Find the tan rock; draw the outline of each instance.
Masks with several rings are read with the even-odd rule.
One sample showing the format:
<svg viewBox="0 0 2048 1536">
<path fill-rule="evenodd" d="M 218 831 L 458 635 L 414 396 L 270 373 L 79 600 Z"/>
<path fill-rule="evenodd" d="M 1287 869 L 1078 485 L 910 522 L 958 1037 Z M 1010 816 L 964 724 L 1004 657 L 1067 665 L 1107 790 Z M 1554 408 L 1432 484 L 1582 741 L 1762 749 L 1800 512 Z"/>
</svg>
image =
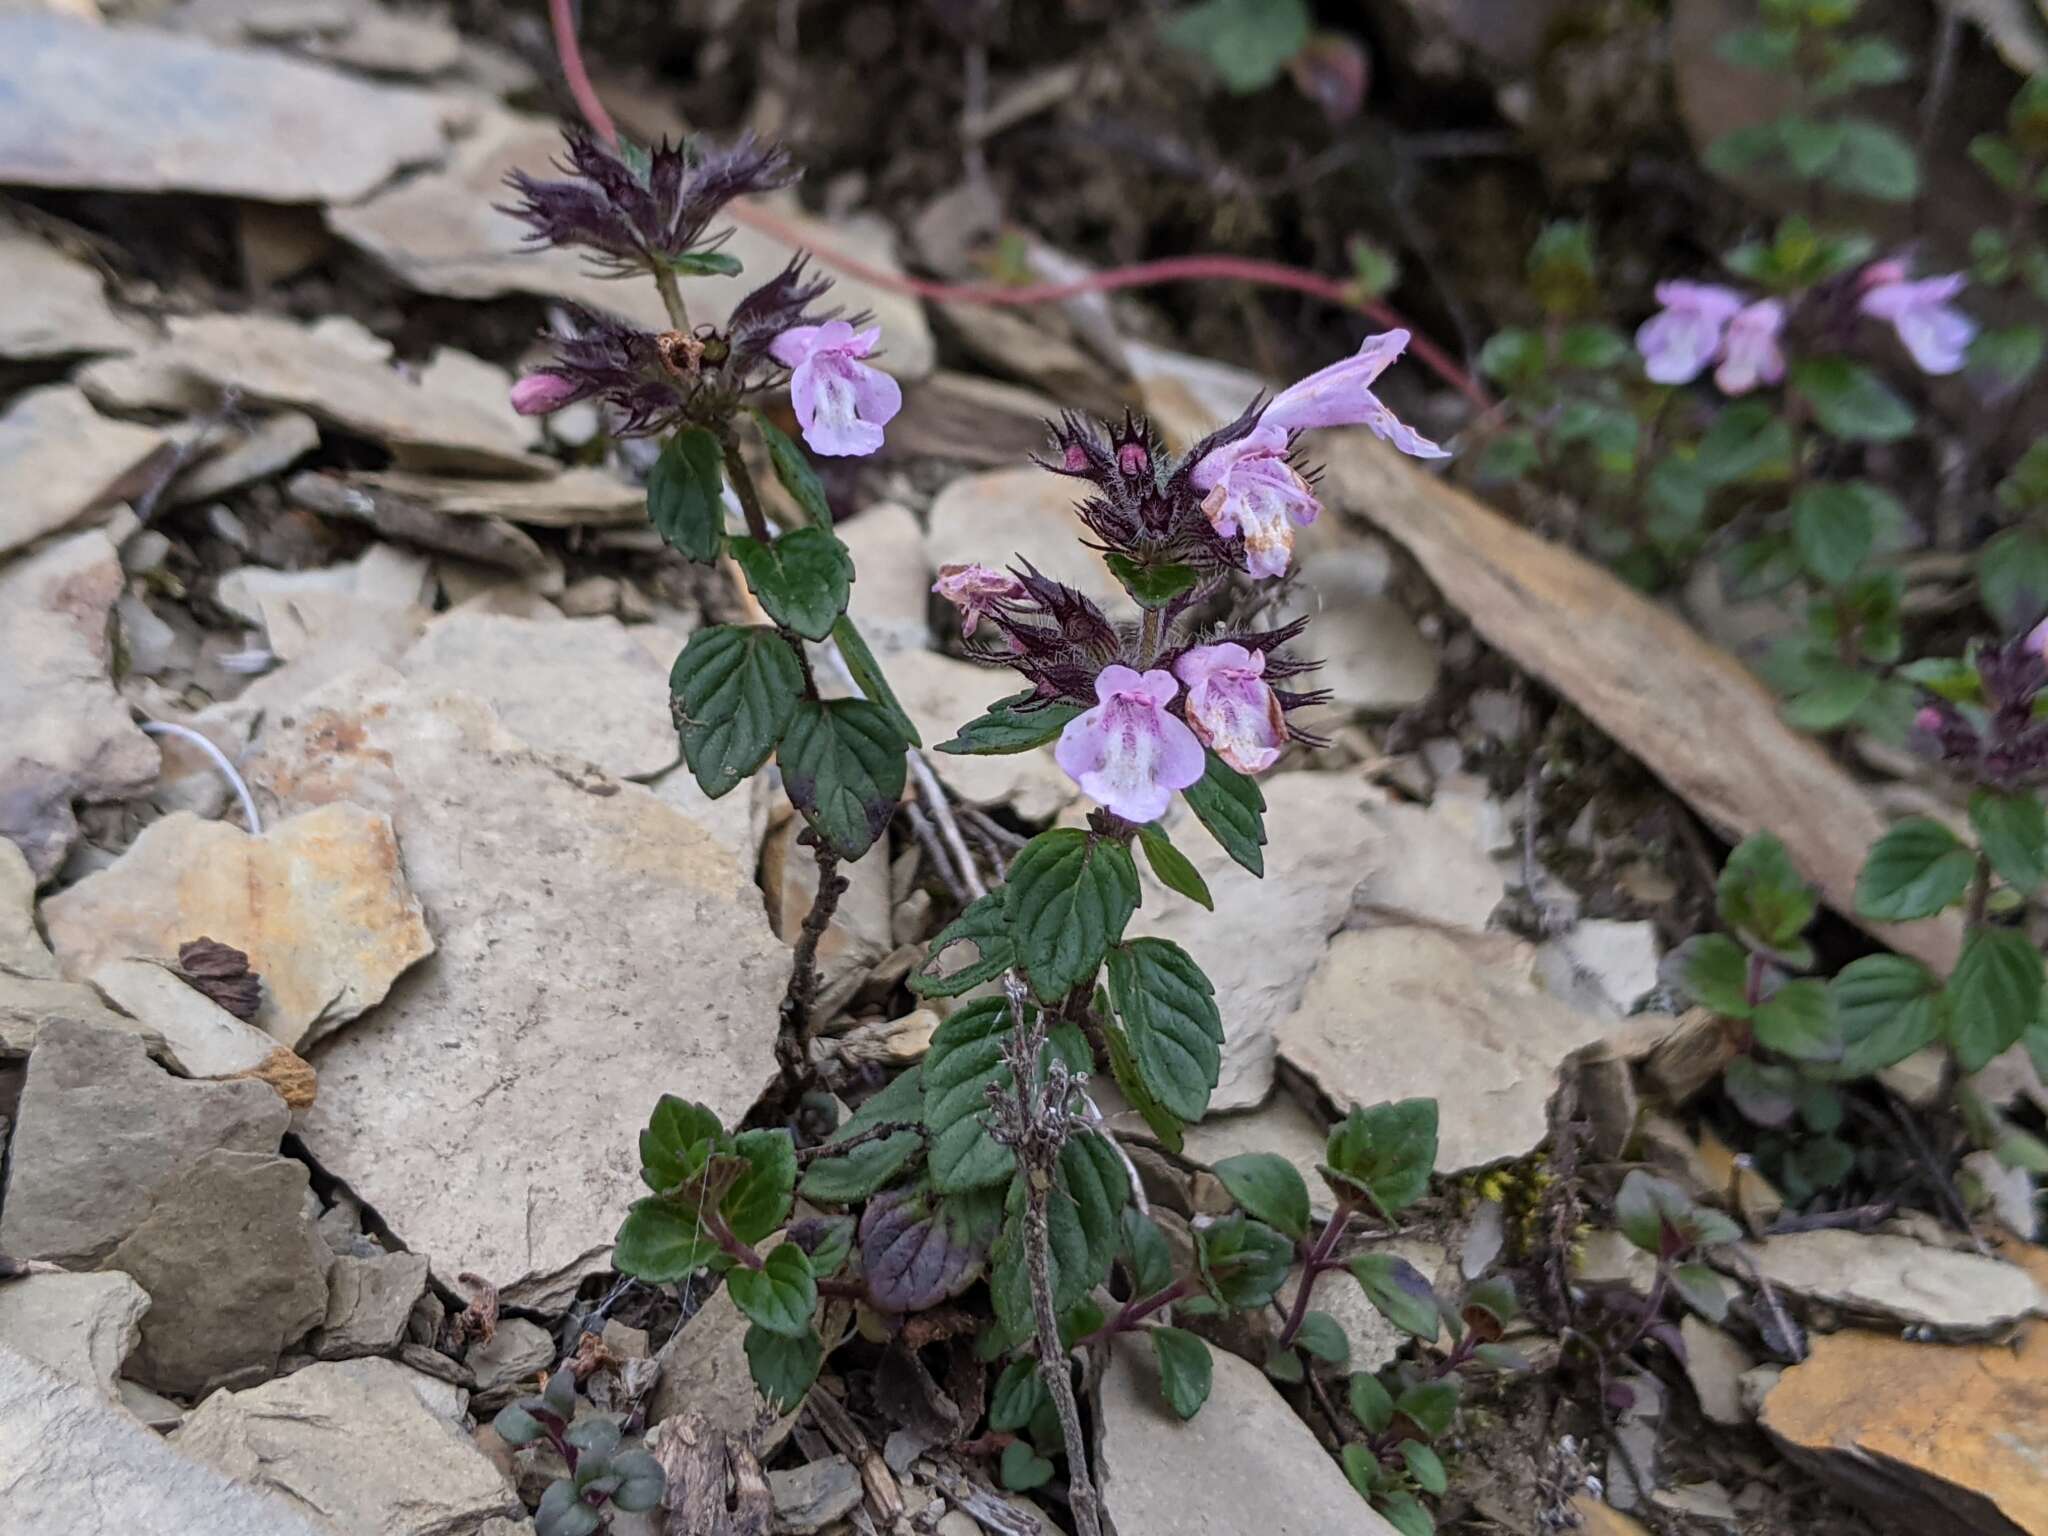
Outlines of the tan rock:
<svg viewBox="0 0 2048 1536">
<path fill-rule="evenodd" d="M 1822 1230 L 1773 1236 L 1741 1247 L 1741 1251 L 1773 1286 L 1804 1299 L 1826 1303 L 1850 1314 L 1896 1324 L 1923 1325 L 1953 1338 L 1993 1334 L 2048 1307 L 2048 1296 L 2026 1268 L 1981 1254 L 1934 1247 L 1891 1234 Z"/>
<path fill-rule="evenodd" d="M 1581 1493 L 1573 1496 L 1570 1502 L 1571 1509 L 1579 1517 L 1582 1536 L 1649 1536 L 1646 1528 L 1633 1517 L 1588 1494 Z"/>
<path fill-rule="evenodd" d="M 143 327 L 116 314 L 107 301 L 99 272 L 24 230 L 0 223 L 0 358 L 31 359 L 128 350 L 148 339 Z"/>
<path fill-rule="evenodd" d="M 1372 1305 L 1352 1274 L 1341 1268 L 1321 1275 L 1311 1296 L 1311 1310 L 1324 1312 L 1334 1319 L 1350 1342 L 1351 1352 L 1347 1370 L 1375 1372 L 1391 1361 L 1412 1337 L 1392 1324 Z M 1425 1241 L 1397 1239 L 1373 1243 L 1364 1251 L 1401 1258 L 1434 1283 L 1448 1256 L 1441 1245 Z M 1299 1293 L 1299 1272 L 1294 1273 L 1283 1286 L 1277 1299 L 1282 1307 L 1291 1309 Z"/>
<path fill-rule="evenodd" d="M 986 710 L 994 701 L 1017 691 L 1013 675 L 922 649 L 907 649 L 889 657 L 885 667 L 891 684 L 929 749 L 953 737 L 960 727 Z M 1048 820 L 1079 797 L 1079 789 L 1054 760 L 1050 745 L 1023 753 L 975 755 L 927 751 L 936 776 L 969 803 L 978 806 L 1007 806 L 1029 821 Z"/>
<path fill-rule="evenodd" d="M 0 731 L 0 839 L 17 845 L 38 882 L 54 876 L 79 833 L 72 802 L 127 798 L 147 788 L 158 772 L 159 754 L 153 742 L 136 727 L 110 678 L 109 615 L 125 583 L 114 546 L 102 532 L 81 532 L 0 570 Z M 4 426 L 0 426 L 0 464 L 7 464 Z M 0 486 L 0 509 L 10 505 L 9 493 Z"/>
<path fill-rule="evenodd" d="M 928 618 L 933 574 L 924 563 L 922 527 L 914 514 L 896 502 L 884 502 L 865 508 L 856 516 L 838 524 L 836 530 L 852 555 L 858 575 L 853 585 L 848 611 L 870 646 L 880 654 L 929 648 L 932 637 Z"/>
<path fill-rule="evenodd" d="M 1005 569 L 1018 560 L 1027 561 L 1045 575 L 1083 592 L 1114 618 L 1135 618 L 1137 609 L 1096 553 L 1079 542 L 1089 535 L 1073 510 L 1086 494 L 1085 483 L 1030 465 L 961 477 L 942 489 L 930 507 L 925 545 L 926 563 L 933 571 L 947 564 L 985 564 Z"/>
<path fill-rule="evenodd" d="M 1426 1096 L 1439 1101 L 1439 1172 L 1449 1173 L 1527 1155 L 1547 1133 L 1546 1107 L 1565 1057 L 1602 1036 L 1610 1021 L 1575 1011 L 1541 989 L 1533 946 L 1504 934 L 1459 934 L 1423 927 L 1393 927 L 1339 934 L 1309 980 L 1297 1009 L 1277 1029 L 1280 1053 L 1341 1105 Z"/>
<path fill-rule="evenodd" d="M 1391 554 L 1380 540 L 1363 537 L 1328 515 L 1300 533 L 1297 545 L 1298 573 L 1292 595 L 1279 614 L 1280 622 L 1308 616 L 1312 625 L 1296 648 L 1301 654 L 1321 659 L 1322 665 L 1305 686 L 1327 688 L 1335 694 L 1330 712 L 1340 717 L 1357 712 L 1383 713 L 1413 707 L 1430 696 L 1441 670 L 1435 648 L 1421 634 L 1409 613 L 1388 591 L 1393 575 Z"/>
<path fill-rule="evenodd" d="M 1755 1364 L 1750 1355 L 1731 1335 L 1690 1313 L 1681 1320 L 1680 1329 L 1686 1352 L 1684 1368 L 1695 1390 L 1702 1413 L 1714 1423 L 1734 1427 L 1747 1424 L 1752 1419 L 1742 1399 L 1741 1378 Z"/>
<path fill-rule="evenodd" d="M 430 690 L 385 669 L 370 669 L 304 702 L 244 766 L 253 785 L 289 812 L 342 800 L 388 813 L 404 850 L 407 877 L 435 931 L 439 950 L 360 1026 L 336 1033 L 312 1053 L 322 1092 L 300 1127 L 307 1147 L 448 1284 L 464 1269 L 492 1277 L 509 1305 L 551 1305 L 605 1261 L 620 1215 L 639 1189 L 631 1147 L 658 1095 L 669 1091 L 706 1103 L 729 1125 L 741 1118 L 772 1074 L 773 1018 L 789 966 L 746 869 L 710 836 L 641 787 L 527 746 L 474 695 Z M 545 1125 L 575 1125 L 574 1136 L 535 1135 Z"/>
<path fill-rule="evenodd" d="M 304 412 L 286 410 L 270 414 L 180 475 L 165 494 L 165 504 L 175 507 L 215 499 L 241 487 L 276 476 L 319 445 L 319 426 Z"/>
<path fill-rule="evenodd" d="M 732 1301 L 728 1289 L 720 1287 L 654 1356 L 662 1371 L 648 1403 L 647 1418 L 650 1425 L 684 1412 L 701 1415 L 711 1428 L 752 1442 L 757 1454 L 766 1457 L 787 1438 L 794 1426 L 797 1414 L 778 1415 L 755 1388 L 743 1346 L 749 1322 Z"/>
<path fill-rule="evenodd" d="M 602 277 L 572 249 L 532 251 L 525 226 L 503 212 L 505 175 L 516 168 L 544 178 L 554 177 L 563 142 L 556 122 L 493 110 L 450 155 L 445 169 L 408 179 L 357 205 L 326 210 L 335 233 L 382 263 L 419 291 L 472 299 L 524 292 L 617 313 L 644 327 L 665 331 L 671 324 L 651 283 L 619 283 Z M 798 248 L 832 247 L 873 265 L 894 268 L 893 242 L 878 225 L 849 222 L 825 225 L 776 205 L 760 212 L 788 228 L 788 241 L 740 221 L 723 251 L 745 266 L 740 279 L 685 277 L 680 288 L 694 318 L 721 321 L 738 299 L 783 268 Z M 876 362 L 906 382 L 931 372 L 936 351 L 918 300 L 850 278 L 836 278 L 831 301 L 850 310 L 869 310 L 882 328 L 885 349 Z"/>
<path fill-rule="evenodd" d="M 402 973 L 436 947 L 406 878 L 390 819 L 379 813 L 341 803 L 289 818 L 255 838 L 231 825 L 177 813 L 152 824 L 114 865 L 47 900 L 41 908 L 53 947 L 68 975 L 90 976 L 112 960 L 134 957 L 173 960 L 180 944 L 205 935 L 245 952 L 263 983 L 263 1002 L 253 1022 L 293 1050 L 319 1039 L 378 1003 Z"/>
<path fill-rule="evenodd" d="M 454 478 L 391 471 L 363 473 L 344 477 L 344 485 L 362 485 L 390 495 L 404 497 L 435 513 L 448 517 L 499 518 L 522 525 L 543 527 L 612 526 L 636 527 L 646 523 L 646 491 L 600 469 L 577 467 L 543 481 Z"/>
<path fill-rule="evenodd" d="M 164 1039 L 170 1064 L 187 1076 L 212 1079 L 246 1077 L 268 1083 L 293 1110 L 308 1107 L 315 1097 L 316 1081 L 310 1065 L 263 1030 L 227 1012 L 163 964 L 153 960 L 123 959 L 108 962 L 93 973 L 90 983 L 117 1006 Z"/>
</svg>

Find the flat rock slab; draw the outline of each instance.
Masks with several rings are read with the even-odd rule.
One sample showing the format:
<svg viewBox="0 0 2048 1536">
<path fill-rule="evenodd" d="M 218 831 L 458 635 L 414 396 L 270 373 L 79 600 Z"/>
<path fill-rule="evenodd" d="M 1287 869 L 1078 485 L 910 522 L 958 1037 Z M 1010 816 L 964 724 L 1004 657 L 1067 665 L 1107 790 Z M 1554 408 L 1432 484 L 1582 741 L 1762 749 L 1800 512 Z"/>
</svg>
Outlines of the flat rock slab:
<svg viewBox="0 0 2048 1536">
<path fill-rule="evenodd" d="M 1278 1034 L 1280 1054 L 1341 1106 L 1427 1096 L 1439 1101 L 1438 1171 L 1446 1174 L 1526 1156 L 1547 1134 L 1546 1108 L 1564 1058 L 1616 1026 L 1611 1019 L 1580 1013 L 1541 988 L 1534 948 L 1508 935 L 1455 933 L 1428 927 L 1403 925 L 1337 935 Z"/>
<path fill-rule="evenodd" d="M 650 1425 L 683 1413 L 719 1432 L 751 1443 L 757 1454 L 767 1458 L 788 1437 L 796 1421 L 796 1412 L 780 1416 L 756 1390 L 743 1345 L 750 1322 L 732 1301 L 728 1289 L 722 1286 L 683 1324 L 655 1356 L 662 1370 L 647 1405 L 647 1420 Z"/>
<path fill-rule="evenodd" d="M 1090 536 L 1074 510 L 1087 494 L 1087 483 L 1031 465 L 965 476 L 950 483 L 935 498 L 928 514 L 924 559 L 932 571 L 949 564 L 982 564 L 1005 570 L 1021 559 L 1036 567 L 1042 574 L 1084 593 L 1113 618 L 1136 619 L 1137 608 L 1097 554 L 1079 541 Z"/>
<path fill-rule="evenodd" d="M 410 1251 L 427 1253 L 444 1284 L 466 1269 L 489 1276 L 511 1304 L 558 1298 L 605 1258 L 619 1217 L 638 1190 L 636 1136 L 663 1091 L 700 1100 L 731 1125 L 749 1108 L 773 1072 L 774 1013 L 787 976 L 787 952 L 770 930 L 748 870 L 698 826 L 639 787 L 525 745 L 480 698 L 423 688 L 383 668 L 336 683 L 282 719 L 244 769 L 256 789 L 289 812 L 346 799 L 390 814 L 410 878 L 439 941 L 437 956 L 403 981 L 374 1013 L 313 1051 L 322 1093 L 301 1127 L 311 1154 L 384 1218 Z"/>
<path fill-rule="evenodd" d="M 104 1261 L 104 1267 L 131 1275 L 147 1292 L 151 1301 L 130 1375 L 164 1394 L 195 1395 L 225 1383 L 260 1381 L 275 1373 L 281 1353 L 321 1323 L 329 1301 L 325 1274 L 332 1257 L 318 1237 L 306 1201 L 310 1177 L 305 1163 L 275 1155 L 213 1150 L 160 1190 L 148 1216 Z"/>
<path fill-rule="evenodd" d="M 142 1223 L 160 1190 L 216 1148 L 274 1154 L 290 1120 L 287 1108 L 269 1088 L 256 1082 L 200 1083 L 174 1078 L 147 1059 L 142 1040 L 130 1032 L 77 1022 L 46 1023 L 28 1066 L 10 1149 L 4 1204 L 0 1202 L 0 1251 L 19 1259 L 45 1259 L 70 1265 L 93 1265 Z"/>
<path fill-rule="evenodd" d="M 156 1054 L 164 1051 L 164 1040 L 136 1021 L 106 1007 L 100 994 L 85 984 L 66 981 L 35 924 L 35 879 L 22 852 L 12 843 L 0 837 L 0 1060 L 19 1059 L 30 1054 L 44 1026 L 53 1019 L 67 1019 L 138 1034 Z"/>
<path fill-rule="evenodd" d="M 482 612 L 457 612 L 438 618 L 397 666 L 424 689 L 467 691 L 487 701 L 512 733 L 538 750 L 583 759 L 618 778 L 651 775 L 675 764 L 680 756 L 679 740 L 670 716 L 668 670 L 615 618 L 537 620 Z"/>
<path fill-rule="evenodd" d="M 1901 1528 L 1982 1536 L 2042 1536 L 2048 1529 L 2048 1411 L 2048 1327 L 2034 1323 L 2013 1344 L 1929 1345 L 1874 1332 L 1846 1331 L 1813 1339 L 1810 1357 L 1785 1371 L 1763 1402 L 1761 1424 L 1791 1458 L 1840 1493 Z"/>
<path fill-rule="evenodd" d="M 272 54 L 234 49 L 144 28 L 106 27 L 34 12 L 0 12 L 0 183 L 71 189 L 204 193 L 283 203 L 345 201 L 362 197 L 403 166 L 433 160 L 443 151 L 445 103 L 423 93 L 382 87 Z"/>
<path fill-rule="evenodd" d="M 87 977 L 111 961 L 137 956 L 170 961 L 183 943 L 207 936 L 244 952 L 263 982 L 263 999 L 253 1023 L 296 1051 L 356 1018 L 385 996 L 394 980 L 435 948 L 401 863 L 399 842 L 385 814 L 341 803 L 276 823 L 256 838 L 232 825 L 178 813 L 152 823 L 116 863 L 43 902 L 42 913 L 52 946 L 69 975 Z"/>
<path fill-rule="evenodd" d="M 65 1532 L 65 1536 L 254 1536 L 332 1536 L 333 1527 L 311 1523 L 295 1506 L 181 1454 L 127 1409 L 102 1400 L 96 1388 L 72 1379 L 0 1342 L 0 1488 L 5 1488 L 9 1513 L 29 1516 L 27 1529 Z"/>
<path fill-rule="evenodd" d="M 1840 913 L 1858 922 L 1852 895 L 1865 852 L 1885 831 L 1885 820 L 1859 785 L 1811 739 L 1784 722 L 1778 699 L 1736 659 L 1701 638 L 1684 619 L 1652 602 L 1606 570 L 1502 517 L 1410 463 L 1363 431 L 1317 433 L 1309 452 L 1326 466 L 1320 492 L 1326 508 L 1365 517 L 1398 540 L 1486 641 L 1556 689 L 1732 840 L 1767 830 L 1782 838 L 1797 865 Z M 1960 924 L 1953 919 L 1904 925 L 1868 925 L 1881 939 L 1946 973 L 1960 949 Z"/>
<path fill-rule="evenodd" d="M 417 375 L 397 369 L 346 331 L 267 315 L 245 314 L 172 319 L 167 341 L 132 356 L 102 360 L 82 372 L 81 388 L 109 408 L 190 410 L 230 388 L 261 404 L 297 408 L 328 426 L 387 445 L 400 468 L 533 479 L 550 478 L 558 466 L 528 451 L 537 439 L 536 425 L 509 407 L 510 376 L 472 357 L 445 348 Z"/>
<path fill-rule="evenodd" d="M 510 1484 L 461 1429 L 431 1408 L 422 1388 L 439 1387 L 408 1368 L 383 1359 L 316 1363 L 273 1382 L 246 1391 L 217 1393 L 201 1404 L 169 1439 L 175 1450 L 252 1488 L 275 1491 L 300 1507 L 318 1510 L 329 1536 L 468 1536 L 493 1518 L 524 1519 L 525 1512 Z"/>
<path fill-rule="evenodd" d="M 1904 1325 L 1923 1325 L 1953 1337 L 1983 1336 L 2001 1331 L 2017 1320 L 2048 1308 L 2048 1296 L 2027 1269 L 1986 1255 L 1930 1246 L 1896 1234 L 1824 1230 L 1778 1235 L 1741 1248 L 1770 1283 L 1796 1296 L 1832 1305 L 1853 1315 Z"/>
<path fill-rule="evenodd" d="M 603 470 L 577 466 L 544 481 L 439 477 L 401 472 L 366 472 L 345 477 L 342 484 L 409 500 L 438 515 L 465 518 L 500 518 L 516 524 L 539 527 L 638 526 L 648 521 L 646 488 L 632 485 Z"/>
<path fill-rule="evenodd" d="M 25 391 L 0 416 L 0 554 L 62 529 L 91 511 L 140 489 L 150 462 L 167 440 L 162 430 L 102 416 L 79 389 L 63 383 Z M 0 13 L 0 28 L 4 28 L 7 13 Z"/>
<path fill-rule="evenodd" d="M 1128 1336 L 1117 1339 L 1099 1389 L 1096 1427 L 1101 1496 L 1119 1536 L 1325 1536 L 1340 1532 L 1369 1536 L 1393 1536 L 1394 1529 L 1364 1502 L 1309 1428 L 1252 1364 L 1213 1348 L 1212 1396 L 1192 1420 L 1181 1422 L 1162 1403 L 1155 1360 L 1149 1341 Z"/>
<path fill-rule="evenodd" d="M 107 1402 L 117 1401 L 116 1380 L 127 1357 L 138 1341 L 140 1321 L 150 1305 L 150 1296 L 125 1273 L 35 1273 L 0 1283 L 0 1350 L 13 1349 L 75 1381 L 94 1387 Z"/>
<path fill-rule="evenodd" d="M 147 341 L 145 328 L 116 314 L 107 300 L 99 272 L 33 235 L 0 223 L 0 357 L 24 360 L 126 350 Z"/>
<path fill-rule="evenodd" d="M 315 1098 L 312 1069 L 295 1053 L 259 1028 L 229 1013 L 160 962 L 132 959 L 111 961 L 92 973 L 92 986 L 165 1042 L 167 1063 L 186 1076 L 211 1079 L 248 1077 L 269 1083 L 292 1109 L 305 1109 Z"/>
<path fill-rule="evenodd" d="M 423 292 L 473 300 L 520 292 L 573 301 L 596 310 L 613 312 L 645 328 L 665 332 L 671 324 L 652 283 L 601 278 L 574 250 L 532 250 L 525 226 L 499 208 L 510 200 L 503 179 L 516 168 L 538 177 L 557 177 L 563 142 L 559 126 L 550 120 L 492 112 L 450 155 L 445 169 L 413 177 L 356 206 L 329 208 L 327 218 L 335 233 L 388 266 L 400 279 Z M 897 267 L 888 233 L 868 226 L 821 224 L 777 205 L 770 216 L 790 227 L 790 241 L 739 223 L 722 251 L 744 264 L 740 278 L 682 278 L 681 291 L 694 319 L 722 321 L 737 300 L 778 273 L 800 249 L 829 247 L 881 268 Z M 918 300 L 850 278 L 836 278 L 828 303 L 871 313 L 883 336 L 875 363 L 906 382 L 925 377 L 935 364 L 935 345 Z"/>
<path fill-rule="evenodd" d="M 339 1359 L 392 1353 L 405 1341 L 408 1319 L 427 1286 L 428 1264 L 424 1254 L 392 1253 L 370 1256 L 340 1255 L 328 1270 L 328 1302 L 324 1320 L 309 1342 L 312 1352 L 321 1359 Z"/>
</svg>

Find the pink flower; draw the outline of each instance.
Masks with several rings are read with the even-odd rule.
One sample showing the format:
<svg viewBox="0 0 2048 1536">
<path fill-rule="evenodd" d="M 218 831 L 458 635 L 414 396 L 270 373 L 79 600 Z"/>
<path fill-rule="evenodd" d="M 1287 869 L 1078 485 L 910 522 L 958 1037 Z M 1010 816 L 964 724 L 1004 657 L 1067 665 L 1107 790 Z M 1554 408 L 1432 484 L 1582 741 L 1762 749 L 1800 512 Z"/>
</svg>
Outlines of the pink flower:
<svg viewBox="0 0 2048 1536">
<path fill-rule="evenodd" d="M 1023 584 L 1008 573 L 980 564 L 943 564 L 931 590 L 960 610 L 961 632 L 966 638 L 973 635 L 982 617 L 993 612 L 999 602 L 1019 600 L 1027 594 Z"/>
<path fill-rule="evenodd" d="M 1893 325 L 1902 344 L 1925 373 L 1944 376 L 1961 371 L 1966 361 L 1965 351 L 1978 332 L 1975 322 L 1949 303 L 1965 287 L 1965 276 L 1957 274 L 1914 281 L 1906 280 L 1897 263 L 1884 263 L 1865 271 L 1866 288 L 1858 304 L 1863 313 Z"/>
<path fill-rule="evenodd" d="M 1188 787 L 1201 778 L 1207 764 L 1202 746 L 1188 726 L 1164 710 L 1180 689 L 1170 672 L 1155 669 L 1142 674 L 1127 666 L 1110 665 L 1095 679 L 1098 705 L 1067 723 L 1054 750 L 1057 762 L 1085 792 L 1123 820 L 1141 824 L 1155 820 L 1167 809 L 1173 791 Z"/>
<path fill-rule="evenodd" d="M 1751 303 L 1734 316 L 1728 325 L 1714 382 L 1729 396 L 1743 395 L 1761 384 L 1777 384 L 1784 376 L 1786 365 L 1778 340 L 1785 318 L 1785 307 L 1779 300 L 1765 299 Z"/>
<path fill-rule="evenodd" d="M 878 326 L 856 333 L 846 321 L 833 320 L 820 325 L 794 327 L 780 333 L 768 348 L 775 359 L 792 369 L 791 400 L 805 440 L 814 451 L 827 456 L 866 456 L 883 446 L 883 427 L 901 409 L 901 390 L 893 378 L 858 360 L 872 353 L 880 336 Z"/>
<path fill-rule="evenodd" d="M 1281 701 L 1263 678 L 1267 657 L 1233 642 L 1194 647 L 1179 658 L 1173 670 L 1188 689 L 1186 715 L 1193 733 L 1231 767 L 1244 774 L 1258 774 L 1277 760 L 1287 737 Z"/>
<path fill-rule="evenodd" d="M 1739 292 L 1722 286 L 1672 280 L 1656 286 L 1656 299 L 1664 308 L 1639 328 L 1635 343 L 1644 360 L 1646 377 L 1660 384 L 1686 384 L 1697 378 L 1720 351 L 1730 320 L 1742 309 L 1744 301 Z"/>
<path fill-rule="evenodd" d="M 1194 487 L 1208 493 L 1201 507 L 1213 527 L 1222 536 L 1241 535 L 1245 544 L 1248 572 L 1255 577 L 1280 576 L 1288 567 L 1295 539 L 1293 524 L 1308 526 L 1321 509 L 1307 481 L 1288 463 L 1288 432 L 1277 424 L 1263 423 L 1247 436 L 1209 452 L 1192 472 Z"/>
<path fill-rule="evenodd" d="M 510 393 L 510 402 L 516 413 L 529 416 L 549 414 L 580 398 L 583 392 L 577 382 L 561 374 L 538 372 L 526 376 L 515 382 Z"/>
<path fill-rule="evenodd" d="M 1357 353 L 1304 378 L 1274 398 L 1261 415 L 1260 426 L 1296 431 L 1321 427 L 1361 424 L 1402 452 L 1420 458 L 1447 458 L 1450 454 L 1403 423 L 1372 393 L 1370 386 L 1406 348 L 1411 334 L 1404 329 L 1367 337 Z"/>
<path fill-rule="evenodd" d="M 2022 649 L 2048 661 L 2048 619 L 2044 619 L 2029 632 L 2022 642 Z"/>
</svg>

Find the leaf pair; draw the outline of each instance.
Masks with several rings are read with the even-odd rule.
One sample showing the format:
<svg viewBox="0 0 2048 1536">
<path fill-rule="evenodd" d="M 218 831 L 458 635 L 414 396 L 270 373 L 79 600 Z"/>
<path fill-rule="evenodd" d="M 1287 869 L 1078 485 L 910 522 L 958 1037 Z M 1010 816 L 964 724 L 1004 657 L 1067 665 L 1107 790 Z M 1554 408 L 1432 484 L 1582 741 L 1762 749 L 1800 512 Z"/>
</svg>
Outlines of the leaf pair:
<svg viewBox="0 0 2048 1536">
<path fill-rule="evenodd" d="M 790 1208 L 796 1179 L 795 1146 L 786 1132 L 763 1130 L 728 1135 L 706 1107 L 666 1094 L 658 1103 L 640 1139 L 643 1181 L 656 1193 L 633 1204 L 617 1237 L 613 1262 L 620 1271 L 653 1283 L 670 1283 L 703 1269 L 728 1270 L 737 1262 L 736 1250 L 757 1245 L 784 1223 Z"/>
</svg>

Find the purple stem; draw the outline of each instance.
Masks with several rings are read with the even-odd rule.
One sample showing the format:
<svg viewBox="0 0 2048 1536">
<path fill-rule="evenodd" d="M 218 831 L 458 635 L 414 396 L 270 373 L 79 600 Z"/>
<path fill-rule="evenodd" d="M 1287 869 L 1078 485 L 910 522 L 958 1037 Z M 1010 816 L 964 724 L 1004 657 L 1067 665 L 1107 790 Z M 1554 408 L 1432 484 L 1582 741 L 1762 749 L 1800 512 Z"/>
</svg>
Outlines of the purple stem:
<svg viewBox="0 0 2048 1536">
<path fill-rule="evenodd" d="M 1313 1247 L 1308 1247 L 1304 1254 L 1304 1271 L 1296 1297 L 1276 1344 L 1277 1349 L 1290 1348 L 1304 1322 L 1315 1283 L 1321 1273 L 1337 1266 L 1329 1257 L 1340 1239 L 1354 1209 L 1350 1202 L 1340 1202 Z"/>
</svg>

